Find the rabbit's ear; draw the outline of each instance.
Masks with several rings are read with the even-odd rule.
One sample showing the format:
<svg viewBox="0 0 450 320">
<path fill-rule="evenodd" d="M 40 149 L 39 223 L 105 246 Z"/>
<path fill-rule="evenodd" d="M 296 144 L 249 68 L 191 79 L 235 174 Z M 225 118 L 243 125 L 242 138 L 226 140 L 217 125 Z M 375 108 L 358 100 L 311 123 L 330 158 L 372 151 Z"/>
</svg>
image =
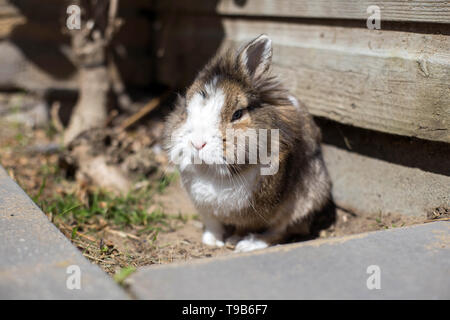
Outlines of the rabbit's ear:
<svg viewBox="0 0 450 320">
<path fill-rule="evenodd" d="M 250 42 L 246 45 L 239 51 L 238 58 L 238 63 L 240 63 L 248 73 L 251 79 L 257 79 L 263 75 L 267 71 L 270 66 L 272 55 L 272 41 L 267 35 L 263 34 L 258 37 Z"/>
</svg>

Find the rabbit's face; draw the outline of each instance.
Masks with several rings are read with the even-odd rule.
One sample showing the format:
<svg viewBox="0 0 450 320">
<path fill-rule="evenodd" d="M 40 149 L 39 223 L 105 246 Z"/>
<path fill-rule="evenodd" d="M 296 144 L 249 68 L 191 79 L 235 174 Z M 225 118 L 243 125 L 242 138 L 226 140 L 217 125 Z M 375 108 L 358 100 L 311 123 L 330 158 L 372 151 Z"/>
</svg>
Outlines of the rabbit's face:
<svg viewBox="0 0 450 320">
<path fill-rule="evenodd" d="M 258 151 L 259 129 L 273 129 L 279 127 L 277 106 L 285 104 L 291 104 L 275 79 L 268 74 L 272 51 L 270 39 L 264 35 L 257 38 L 235 54 L 230 54 L 213 59 L 199 74 L 194 82 L 187 91 L 185 97 L 178 99 L 176 110 L 169 118 L 166 126 L 168 131 L 166 145 L 171 160 L 178 165 L 181 171 L 190 170 L 202 170 L 210 174 L 229 175 L 236 171 L 243 171 L 249 166 L 258 164 L 250 160 Z"/>
<path fill-rule="evenodd" d="M 248 100 L 246 92 L 234 81 L 217 76 L 206 82 L 197 82 L 189 89 L 183 102 L 185 110 L 178 126 L 172 133 L 169 152 L 171 160 L 179 165 L 181 171 L 195 168 L 192 165 L 198 169 L 203 167 L 207 170 L 214 171 L 219 174 L 228 174 L 230 162 L 226 160 L 226 148 L 236 147 L 237 139 L 227 140 L 227 130 L 245 130 L 252 127 L 252 120 L 248 111 Z"/>
</svg>

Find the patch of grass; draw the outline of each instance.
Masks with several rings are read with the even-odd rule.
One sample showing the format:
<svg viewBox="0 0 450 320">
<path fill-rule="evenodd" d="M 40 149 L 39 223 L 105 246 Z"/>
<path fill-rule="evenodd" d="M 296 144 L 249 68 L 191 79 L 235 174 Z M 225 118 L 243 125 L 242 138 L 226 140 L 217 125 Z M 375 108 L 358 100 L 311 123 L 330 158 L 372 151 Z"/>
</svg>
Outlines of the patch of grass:
<svg viewBox="0 0 450 320">
<path fill-rule="evenodd" d="M 75 227 L 72 229 L 71 238 L 71 239 L 75 239 L 77 234 L 78 229 L 79 228 Z"/>
<path fill-rule="evenodd" d="M 387 224 L 384 220 L 384 218 L 382 212 L 379 212 L 379 216 L 375 218 L 376 223 L 378 228 L 389 229 L 389 224 Z"/>
<path fill-rule="evenodd" d="M 37 203 L 42 194 L 45 187 L 46 186 L 47 176 L 45 175 L 41 184 L 39 188 L 38 193 L 31 199 L 36 203 Z"/>
<path fill-rule="evenodd" d="M 173 217 L 165 214 L 161 208 L 157 207 L 151 211 L 149 209 L 153 203 L 152 198 L 155 192 L 159 192 L 158 184 L 133 191 L 125 195 L 118 196 L 103 190 L 99 190 L 88 192 L 83 198 L 75 193 L 71 193 L 56 195 L 48 199 L 40 201 L 39 205 L 46 214 L 52 217 L 53 222 L 58 226 L 60 221 L 72 228 L 78 227 L 74 234 L 78 231 L 84 232 L 89 231 L 99 230 L 99 225 L 106 222 L 107 225 L 113 228 L 128 229 L 134 229 L 133 233 L 137 235 L 146 234 L 153 234 L 155 237 L 161 231 L 172 231 L 174 223 L 170 223 L 169 219 L 184 221 L 179 217 Z M 45 187 L 45 179 L 38 192 L 34 199 L 36 203 Z"/>
<path fill-rule="evenodd" d="M 114 279 L 118 284 L 123 285 L 124 285 L 124 281 L 133 273 L 136 271 L 136 268 L 132 266 L 127 266 L 129 267 L 125 267 L 120 270 L 114 275 Z"/>
<path fill-rule="evenodd" d="M 60 177 L 61 173 L 61 170 L 57 163 L 45 163 L 41 165 L 39 169 L 39 174 L 42 175 L 46 176 L 50 175 Z"/>
<path fill-rule="evenodd" d="M 160 179 L 158 184 L 157 187 L 158 192 L 162 192 L 174 181 L 178 178 L 178 172 L 175 172 L 165 175 Z"/>
<path fill-rule="evenodd" d="M 179 220 L 184 223 L 186 223 L 189 219 L 190 218 L 186 215 L 183 215 L 180 213 L 175 217 Z"/>
<path fill-rule="evenodd" d="M 24 146 L 28 144 L 28 140 L 27 136 L 20 132 L 16 134 L 14 138 L 19 146 Z"/>
<path fill-rule="evenodd" d="M 53 124 L 54 123 L 50 123 L 46 125 L 44 129 L 46 134 L 47 138 L 52 139 L 59 133 Z"/>
<path fill-rule="evenodd" d="M 144 226 L 144 231 L 152 231 L 165 226 L 166 224 L 167 215 L 160 210 L 156 210 L 152 212 L 147 212 L 147 210 L 150 199 L 146 198 L 141 192 L 135 193 L 131 193 L 125 196 L 114 196 L 113 194 L 99 190 L 88 195 L 85 203 L 81 202 L 74 193 L 58 196 L 53 199 L 41 202 L 41 206 L 45 213 L 50 213 L 55 217 L 61 218 L 65 222 L 71 225 L 75 224 L 79 225 L 95 223 L 96 219 L 101 217 L 117 227 L 134 226 Z"/>
</svg>

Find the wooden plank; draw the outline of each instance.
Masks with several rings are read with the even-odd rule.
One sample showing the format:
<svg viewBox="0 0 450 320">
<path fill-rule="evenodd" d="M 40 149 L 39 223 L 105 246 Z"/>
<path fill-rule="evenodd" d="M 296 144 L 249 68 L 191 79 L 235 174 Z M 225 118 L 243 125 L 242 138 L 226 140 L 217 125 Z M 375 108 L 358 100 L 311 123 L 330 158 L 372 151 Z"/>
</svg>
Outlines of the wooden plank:
<svg viewBox="0 0 450 320">
<path fill-rule="evenodd" d="M 64 24 L 68 15 L 66 11 L 68 6 L 75 3 L 76 1 L 71 2 L 58 0 L 46 0 L 43 2 L 40 0 L 0 0 L 0 17 L 23 15 L 27 17 L 27 19 L 37 22 L 45 23 L 51 20 L 58 21 L 62 24 Z M 120 1 L 119 12 L 119 16 L 124 19 L 130 19 L 142 17 L 142 11 L 151 8 L 150 1 L 142 0 L 128 0 L 126 1 Z"/>
<path fill-rule="evenodd" d="M 0 42 L 0 90 L 7 89 L 22 89 L 37 92 L 44 92 L 49 89 L 70 90 L 78 90 L 77 75 L 77 71 L 72 63 L 70 45 L 65 45 L 57 46 L 56 43 L 50 45 L 44 42 L 30 42 L 25 46 L 21 47 L 9 41 L 4 40 Z M 126 58 L 118 57 L 117 61 L 119 69 L 124 80 L 128 84 L 132 86 L 142 87 L 150 85 L 151 77 L 152 59 L 146 55 L 142 54 L 142 50 L 134 50 L 131 48 L 127 53 Z"/>
<path fill-rule="evenodd" d="M 11 32 L 18 26 L 22 25 L 26 22 L 26 18 L 22 16 L 16 16 L 4 17 L 0 16 L 0 40 L 10 36 Z"/>
<path fill-rule="evenodd" d="M 155 4 L 159 10 L 176 10 L 184 12 L 211 13 L 215 12 L 225 15 L 241 15 L 283 17 L 312 18 L 343 19 L 361 19 L 366 20 L 369 16 L 367 9 L 369 6 L 376 5 L 380 8 L 382 21 L 408 21 L 421 22 L 450 23 L 450 2 L 446 0 L 372 0 L 275 0 L 221 0 L 217 1 L 203 0 L 191 0 L 189 1 L 160 1 Z"/>
<path fill-rule="evenodd" d="M 7 39 L 11 39 L 16 42 L 26 43 L 39 42 L 47 42 L 53 45 L 70 43 L 70 34 L 63 24 L 58 21 L 46 21 L 40 22 L 32 20 L 27 20 L 25 16 L 17 15 L 19 16 L 5 17 L 0 16 L 0 40 Z M 127 48 L 139 48 L 144 52 L 150 44 L 151 40 L 151 22 L 145 18 L 139 17 L 124 21 L 124 22 L 114 40 L 116 44 L 119 43 Z"/>
<path fill-rule="evenodd" d="M 8 1 L 6 0 L 0 0 L 0 17 L 5 17 L 16 16 L 20 15 L 20 11 Z"/>
<path fill-rule="evenodd" d="M 63 1 L 59 0 L 46 0 L 44 4 L 42 1 L 36 0 L 0 0 L 0 16 L 17 15 L 21 15 L 26 16 L 28 20 L 41 21 L 60 20 L 64 21 L 66 16 L 67 16 L 66 11 L 68 4 Z"/>
<path fill-rule="evenodd" d="M 450 142 L 450 36 L 441 35 L 419 34 L 404 32 L 371 30 L 355 28 L 332 27 L 291 23 L 238 19 L 217 19 L 205 17 L 178 17 L 175 23 L 171 24 L 164 47 L 165 56 L 158 62 L 158 79 L 172 85 L 185 86 L 216 48 L 222 49 L 227 43 L 240 44 L 262 33 L 267 33 L 274 42 L 274 54 L 273 59 L 275 72 L 282 78 L 291 91 L 306 104 L 311 113 L 343 123 L 384 132 L 432 140 Z"/>
<path fill-rule="evenodd" d="M 1 63 L 0 82 L 0 89 L 14 89 L 19 88 L 32 91 L 42 92 L 51 88 L 56 88 L 70 90 L 74 90 L 78 87 L 73 67 L 66 59 L 62 59 L 62 56 L 53 51 L 46 52 L 41 50 L 34 50 L 33 60 L 28 59 L 19 47 L 7 41 L 2 41 L 0 44 L 0 59 Z M 47 66 L 47 70 L 43 70 L 35 61 L 38 61 L 43 65 Z"/>
</svg>

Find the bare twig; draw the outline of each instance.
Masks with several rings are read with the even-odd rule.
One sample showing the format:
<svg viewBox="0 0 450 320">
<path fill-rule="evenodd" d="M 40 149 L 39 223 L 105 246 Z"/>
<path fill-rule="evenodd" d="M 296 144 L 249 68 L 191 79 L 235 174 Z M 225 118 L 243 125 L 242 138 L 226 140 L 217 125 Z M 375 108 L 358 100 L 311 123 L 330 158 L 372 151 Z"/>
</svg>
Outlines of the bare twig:
<svg viewBox="0 0 450 320">
<path fill-rule="evenodd" d="M 116 17 L 118 9 L 118 0 L 110 0 L 109 7 L 107 24 L 105 32 L 105 40 L 107 44 L 111 41 L 114 34 L 117 30 L 120 25 L 120 21 Z"/>
<path fill-rule="evenodd" d="M 76 235 L 81 237 L 92 242 L 96 242 L 98 240 L 94 238 L 86 235 L 78 231 L 76 231 Z M 60 223 L 61 226 L 65 229 L 72 232 L 73 228 L 64 223 Z"/>
<path fill-rule="evenodd" d="M 129 96 L 126 91 L 126 89 L 115 61 L 113 53 L 108 53 L 108 67 L 109 75 L 111 83 L 113 90 L 117 97 L 119 105 L 121 109 L 126 111 L 130 111 L 132 106 L 132 102 Z"/>
<path fill-rule="evenodd" d="M 446 217 L 442 218 L 434 219 L 431 219 L 425 220 L 424 223 L 427 223 L 439 221 L 449 221 L 450 219 L 450 218 Z"/>
<path fill-rule="evenodd" d="M 60 103 L 59 101 L 56 101 L 52 104 L 50 113 L 51 115 L 51 120 L 53 125 L 57 131 L 58 132 L 60 133 L 64 131 L 64 127 L 61 122 L 59 117 Z"/>
<path fill-rule="evenodd" d="M 117 262 L 113 261 L 108 261 L 97 258 L 92 256 L 85 253 L 83 253 L 83 257 L 84 256 L 88 258 L 102 263 L 109 264 L 117 264 Z"/>
<path fill-rule="evenodd" d="M 117 235 L 123 238 L 125 238 L 127 237 L 134 240 L 140 240 L 140 238 L 132 234 L 121 231 L 115 230 L 108 228 L 107 228 L 103 231 L 105 231 L 112 234 Z"/>
<path fill-rule="evenodd" d="M 118 116 L 119 112 L 116 110 L 112 110 L 108 116 L 108 117 L 106 121 L 105 126 L 107 126 Z"/>
<path fill-rule="evenodd" d="M 123 121 L 119 128 L 120 130 L 124 130 L 126 129 L 138 121 L 157 107 L 170 93 L 170 91 L 167 91 L 162 95 L 153 99 L 137 112 Z"/>
</svg>

